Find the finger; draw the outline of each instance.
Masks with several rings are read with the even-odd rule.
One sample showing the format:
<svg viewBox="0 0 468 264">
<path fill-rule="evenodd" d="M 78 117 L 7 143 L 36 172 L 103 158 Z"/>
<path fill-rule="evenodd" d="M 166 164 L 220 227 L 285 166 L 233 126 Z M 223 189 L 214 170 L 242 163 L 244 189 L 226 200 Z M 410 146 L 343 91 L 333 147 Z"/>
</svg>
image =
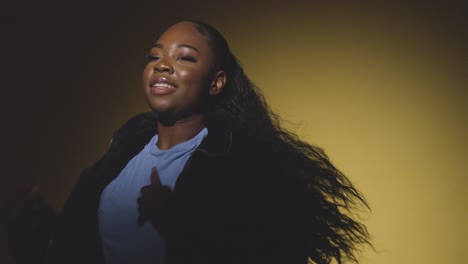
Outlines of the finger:
<svg viewBox="0 0 468 264">
<path fill-rule="evenodd" d="M 145 194 L 151 193 L 154 188 L 154 186 L 152 185 L 145 185 L 147 186 L 143 186 L 140 190 L 140 192 L 142 195 Z"/>
<path fill-rule="evenodd" d="M 161 184 L 159 176 L 155 167 L 153 167 L 151 173 L 151 184 L 154 185 L 159 185 Z"/>
<path fill-rule="evenodd" d="M 137 226 L 140 227 L 146 222 L 147 218 L 147 210 L 144 209 L 144 203 L 141 199 L 141 197 L 139 197 L 138 200 L 138 211 Z"/>
</svg>

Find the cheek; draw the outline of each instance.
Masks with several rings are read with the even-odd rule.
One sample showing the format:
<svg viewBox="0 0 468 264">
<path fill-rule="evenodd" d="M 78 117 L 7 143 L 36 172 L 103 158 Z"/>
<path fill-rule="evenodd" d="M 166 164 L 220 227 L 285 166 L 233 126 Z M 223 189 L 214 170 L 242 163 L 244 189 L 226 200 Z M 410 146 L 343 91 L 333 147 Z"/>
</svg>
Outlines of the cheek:
<svg viewBox="0 0 468 264">
<path fill-rule="evenodd" d="M 177 71 L 178 78 L 182 81 L 187 82 L 193 82 L 194 78 L 193 77 L 194 74 L 189 70 L 181 70 Z"/>
<path fill-rule="evenodd" d="M 186 70 L 182 70 L 178 71 L 178 76 L 180 80 L 183 80 L 184 84 L 197 89 L 198 90 L 202 90 L 206 89 L 207 90 L 211 82 L 209 76 L 212 76 L 204 69 L 200 69 L 196 70 L 190 69 L 184 69 Z"/>
<path fill-rule="evenodd" d="M 144 69 L 142 75 L 143 83 L 146 84 L 148 83 L 152 73 L 152 66 L 151 68 L 148 64 Z"/>
</svg>

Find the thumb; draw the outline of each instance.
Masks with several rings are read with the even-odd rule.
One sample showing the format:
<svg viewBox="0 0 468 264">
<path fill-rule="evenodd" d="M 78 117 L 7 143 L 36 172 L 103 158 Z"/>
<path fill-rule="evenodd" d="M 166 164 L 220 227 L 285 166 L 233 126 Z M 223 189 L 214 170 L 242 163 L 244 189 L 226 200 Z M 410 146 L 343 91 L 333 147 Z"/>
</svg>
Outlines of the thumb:
<svg viewBox="0 0 468 264">
<path fill-rule="evenodd" d="M 151 181 L 151 185 L 159 185 L 161 184 L 159 176 L 157 171 L 155 167 L 153 167 L 151 173 L 150 179 Z"/>
</svg>

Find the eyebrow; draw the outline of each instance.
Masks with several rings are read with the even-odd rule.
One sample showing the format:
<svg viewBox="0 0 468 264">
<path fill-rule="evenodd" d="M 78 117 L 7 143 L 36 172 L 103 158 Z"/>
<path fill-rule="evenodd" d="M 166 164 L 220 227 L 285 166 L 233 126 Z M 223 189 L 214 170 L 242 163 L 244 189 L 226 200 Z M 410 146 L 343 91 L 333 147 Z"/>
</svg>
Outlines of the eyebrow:
<svg viewBox="0 0 468 264">
<path fill-rule="evenodd" d="M 179 44 L 175 47 L 180 48 L 188 48 L 192 49 L 198 53 L 200 54 L 199 50 L 196 48 L 190 45 L 186 44 Z M 161 48 L 161 49 L 163 48 L 163 44 L 158 43 L 154 45 L 153 44 L 153 48 Z"/>
</svg>

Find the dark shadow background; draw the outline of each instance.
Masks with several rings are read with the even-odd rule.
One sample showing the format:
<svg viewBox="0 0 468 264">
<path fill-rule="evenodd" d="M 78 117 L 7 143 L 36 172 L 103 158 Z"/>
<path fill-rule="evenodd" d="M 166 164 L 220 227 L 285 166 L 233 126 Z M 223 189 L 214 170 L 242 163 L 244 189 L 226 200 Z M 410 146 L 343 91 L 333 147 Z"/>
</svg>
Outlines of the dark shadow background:
<svg viewBox="0 0 468 264">
<path fill-rule="evenodd" d="M 184 19 L 202 20 L 219 28 L 229 40 L 229 35 L 242 35 L 263 34 L 253 29 L 267 25 L 272 19 L 285 25 L 277 33 L 294 30 L 296 24 L 305 22 L 321 29 L 320 21 L 314 19 L 335 8 L 345 16 L 351 14 L 356 17 L 373 13 L 377 17 L 381 15 L 389 20 L 400 17 L 414 17 L 423 24 L 429 33 L 432 29 L 444 31 L 455 48 L 453 54 L 459 66 L 455 70 L 467 76 L 466 47 L 468 37 L 466 33 L 468 11 L 465 4 L 453 3 L 394 4 L 382 7 L 377 4 L 325 4 L 325 2 L 272 4 L 267 1 L 151 1 L 140 1 L 98 1 L 94 2 L 70 1 L 31 1 L 2 4 L 2 76 L 2 162 L 3 174 L 0 179 L 0 206 L 7 208 L 30 187 L 39 182 L 46 200 L 57 210 L 61 207 L 81 170 L 100 157 L 106 149 L 113 131 L 130 117 L 147 109 L 142 96 L 140 76 L 145 63 L 144 57 L 152 43 L 165 28 L 175 22 Z M 3 228 L 0 233 L 0 263 L 12 263 L 6 254 Z M 238 42 L 234 50 L 248 50 L 249 39 Z M 466 82 L 457 88 L 461 94 L 466 95 Z M 223 31 L 228 27 L 235 31 Z"/>
</svg>

